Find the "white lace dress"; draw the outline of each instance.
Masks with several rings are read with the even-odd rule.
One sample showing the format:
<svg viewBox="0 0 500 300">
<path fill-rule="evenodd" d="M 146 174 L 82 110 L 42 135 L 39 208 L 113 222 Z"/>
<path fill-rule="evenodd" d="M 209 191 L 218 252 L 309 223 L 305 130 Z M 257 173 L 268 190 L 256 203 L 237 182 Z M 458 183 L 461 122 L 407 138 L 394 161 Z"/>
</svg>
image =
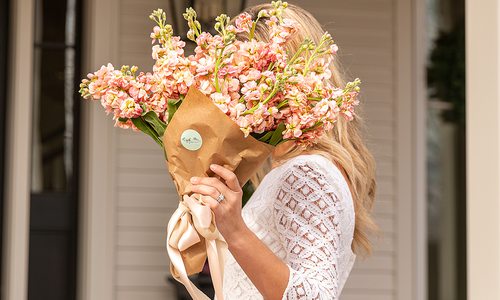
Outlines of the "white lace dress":
<svg viewBox="0 0 500 300">
<path fill-rule="evenodd" d="M 329 160 L 319 155 L 300 155 L 273 169 L 264 179 L 242 211 L 243 218 L 248 227 L 280 258 L 286 263 L 290 270 L 289 280 L 283 298 L 291 300 L 338 299 L 356 258 L 351 249 L 355 218 L 352 197 L 348 185 L 339 169 Z M 225 300 L 263 300 L 262 296 L 228 250 L 224 274 L 223 291 Z"/>
</svg>

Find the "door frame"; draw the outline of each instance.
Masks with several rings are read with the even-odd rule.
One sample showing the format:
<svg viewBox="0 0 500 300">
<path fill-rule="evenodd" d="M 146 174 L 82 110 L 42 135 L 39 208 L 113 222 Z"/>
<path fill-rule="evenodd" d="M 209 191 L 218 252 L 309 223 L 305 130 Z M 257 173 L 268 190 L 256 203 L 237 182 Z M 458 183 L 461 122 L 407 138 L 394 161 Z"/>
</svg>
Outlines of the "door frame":
<svg viewBox="0 0 500 300">
<path fill-rule="evenodd" d="M 467 277 L 468 299 L 475 300 L 491 300 L 500 299 L 500 234 L 500 84 L 500 26 L 499 22 L 500 14 L 500 5 L 497 0 L 466 0 L 466 84 L 467 93 L 466 105 L 467 185 L 467 264 L 468 272 Z"/>
<path fill-rule="evenodd" d="M 8 82 L 7 78 L 8 66 L 8 61 L 9 52 L 8 54 L 9 36 L 9 13 L 10 1 L 6 0 L 0 4 L 0 40 L 7 42 L 0 44 L 0 258 L 3 251 L 3 234 L 4 202 L 4 191 L 5 169 L 5 157 L 6 135 L 6 123 L 5 121 L 7 105 L 7 92 Z M 0 259 L 0 270 L 2 265 L 1 259 Z M 0 283 L 0 291 L 2 286 Z M 0 275 L 0 282 L 1 280 L 1 273 Z"/>
<path fill-rule="evenodd" d="M 116 199 L 115 182 L 116 157 L 113 146 L 117 139 L 116 130 L 111 124 L 109 119 L 103 112 L 101 107 L 90 101 L 84 101 L 81 108 L 82 116 L 81 137 L 82 141 L 81 154 L 81 166 L 80 187 L 81 194 L 79 224 L 79 251 L 77 293 L 77 300 L 115 299 L 115 255 L 116 223 Z M 88 0 L 83 2 L 83 21 L 85 25 L 83 29 L 82 58 L 82 78 L 90 70 L 98 69 L 102 65 L 112 61 L 116 63 L 118 59 L 119 31 L 119 0 Z"/>
<path fill-rule="evenodd" d="M 427 299 L 427 227 L 426 142 L 426 103 L 427 99 L 426 72 L 427 57 L 426 28 L 426 0 L 397 0 L 395 7 L 395 21 L 396 41 L 395 50 L 396 56 L 395 79 L 397 83 L 395 92 L 396 98 L 396 106 L 395 110 L 397 126 L 396 157 L 397 161 L 395 182 L 397 191 L 396 210 L 396 221 L 398 241 L 396 245 L 397 253 L 396 261 L 397 265 L 396 292 L 395 299 L 402 299 L 423 300 Z"/>
<path fill-rule="evenodd" d="M 23 300 L 27 299 L 27 291 L 29 226 L 31 162 L 31 119 L 26 117 L 32 115 L 32 98 L 33 92 L 31 86 L 27 87 L 26 83 L 32 82 L 33 74 L 33 64 L 34 50 L 33 46 L 34 28 L 34 0 L 19 0 L 11 2 L 10 13 L 10 40 L 9 51 L 11 55 L 8 68 L 9 69 L 8 104 L 6 120 L 8 130 L 6 141 L 6 158 L 4 204 L 3 244 L 4 248 L 2 268 L 2 299 L 16 299 Z"/>
</svg>

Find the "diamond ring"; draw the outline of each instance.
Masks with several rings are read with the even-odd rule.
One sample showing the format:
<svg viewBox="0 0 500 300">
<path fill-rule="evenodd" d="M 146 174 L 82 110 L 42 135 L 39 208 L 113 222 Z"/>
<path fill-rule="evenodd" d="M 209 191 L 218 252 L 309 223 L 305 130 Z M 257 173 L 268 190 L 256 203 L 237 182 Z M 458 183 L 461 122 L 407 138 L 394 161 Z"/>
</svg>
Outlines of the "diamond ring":
<svg viewBox="0 0 500 300">
<path fill-rule="evenodd" d="M 217 200 L 218 203 L 222 202 L 225 198 L 225 196 L 221 193 L 220 193 L 216 200 Z"/>
</svg>

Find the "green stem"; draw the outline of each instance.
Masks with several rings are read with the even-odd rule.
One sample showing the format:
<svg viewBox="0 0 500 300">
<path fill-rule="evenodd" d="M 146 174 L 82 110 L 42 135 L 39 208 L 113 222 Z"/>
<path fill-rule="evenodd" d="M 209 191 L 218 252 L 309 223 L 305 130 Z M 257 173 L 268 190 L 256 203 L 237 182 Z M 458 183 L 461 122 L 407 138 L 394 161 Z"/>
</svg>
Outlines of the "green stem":
<svg viewBox="0 0 500 300">
<path fill-rule="evenodd" d="M 218 75 L 219 70 L 221 61 L 222 59 L 224 49 L 225 51 L 226 46 L 225 44 L 223 48 L 221 48 L 220 56 L 218 56 L 216 61 L 214 73 L 215 77 L 215 85 L 216 91 L 220 93 L 221 91 Z"/>
<path fill-rule="evenodd" d="M 302 44 L 289 61 L 286 67 L 285 66 L 284 74 L 288 70 L 290 65 L 292 65 L 295 61 L 307 48 L 307 45 L 311 42 L 306 40 Z M 277 93 L 282 82 L 286 81 L 287 78 L 283 78 L 280 80 L 276 80 L 273 89 L 266 99 L 260 103 L 258 103 L 263 105 L 268 103 L 276 94 Z M 258 107 L 258 105 L 255 105 L 255 106 L 248 110 L 243 113 L 242 115 L 247 115 L 253 113 Z M 240 97 L 240 102 L 243 101 L 243 96 L 241 99 Z"/>
<path fill-rule="evenodd" d="M 273 62 L 271 63 L 270 63 L 267 69 L 268 71 L 272 69 L 274 66 L 274 62 Z M 245 102 L 244 99 L 244 95 L 242 95 L 239 100 L 239 103 L 243 103 Z M 263 75 L 259 80 L 258 84 L 256 85 L 259 86 L 260 86 L 260 85 L 264 79 L 263 80 Z"/>
<path fill-rule="evenodd" d="M 306 45 L 310 42 L 308 41 L 304 41 L 297 51 L 296 51 L 294 55 L 289 61 L 287 65 L 287 66 L 293 64 L 293 63 L 298 57 L 301 53 L 305 51 L 306 47 Z"/>
<path fill-rule="evenodd" d="M 279 85 L 278 81 L 277 81 L 274 86 L 272 91 L 268 96 L 262 103 L 263 104 L 267 104 L 272 98 L 273 97 L 275 96 L 279 89 Z"/>
<path fill-rule="evenodd" d="M 249 40 L 252 40 L 254 37 L 254 35 L 256 27 L 257 22 L 260 20 L 260 16 L 258 16 L 256 20 L 253 22 L 252 27 L 249 34 Z"/>
<path fill-rule="evenodd" d="M 271 62 L 268 67 L 267 70 L 267 71 L 271 70 L 274 66 L 274 62 Z"/>
<path fill-rule="evenodd" d="M 310 65 L 313 60 L 317 57 L 316 55 L 321 48 L 325 42 L 326 41 L 323 37 L 320 43 L 315 49 L 314 51 L 306 62 L 303 72 L 303 75 L 305 75 L 308 71 Z"/>
<path fill-rule="evenodd" d="M 278 81 L 277 81 L 274 86 L 273 89 L 266 99 L 262 102 L 258 103 L 263 105 L 266 104 L 275 96 L 279 89 L 279 85 Z M 260 105 L 255 105 L 255 106 L 248 110 L 243 113 L 242 115 L 245 115 L 253 113 L 259 106 Z"/>
<path fill-rule="evenodd" d="M 306 132 L 311 131 L 322 125 L 323 123 L 324 122 L 320 121 L 316 123 L 312 126 L 308 128 L 303 129 L 302 132 Z"/>
<path fill-rule="evenodd" d="M 284 100 L 284 101 L 280 103 L 277 105 L 277 109 L 279 109 L 287 105 L 288 105 L 288 100 Z"/>
</svg>

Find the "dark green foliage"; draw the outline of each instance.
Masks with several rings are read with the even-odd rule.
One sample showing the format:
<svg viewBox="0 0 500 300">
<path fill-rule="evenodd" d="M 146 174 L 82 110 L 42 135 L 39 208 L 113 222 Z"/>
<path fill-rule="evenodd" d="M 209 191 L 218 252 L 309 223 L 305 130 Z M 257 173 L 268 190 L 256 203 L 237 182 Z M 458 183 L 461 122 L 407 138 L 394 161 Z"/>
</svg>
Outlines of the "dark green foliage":
<svg viewBox="0 0 500 300">
<path fill-rule="evenodd" d="M 450 32 L 441 32 L 435 42 L 435 46 L 431 53 L 427 73 L 427 80 L 430 91 L 430 96 L 439 100 L 452 103 L 454 107 L 450 112 L 443 116 L 446 121 L 460 123 L 465 122 L 466 77 L 465 34 L 465 22 L 458 22 Z"/>
<path fill-rule="evenodd" d="M 250 181 L 248 181 L 242 188 L 243 191 L 242 204 L 244 206 L 250 198 L 254 192 L 254 187 Z"/>
</svg>

